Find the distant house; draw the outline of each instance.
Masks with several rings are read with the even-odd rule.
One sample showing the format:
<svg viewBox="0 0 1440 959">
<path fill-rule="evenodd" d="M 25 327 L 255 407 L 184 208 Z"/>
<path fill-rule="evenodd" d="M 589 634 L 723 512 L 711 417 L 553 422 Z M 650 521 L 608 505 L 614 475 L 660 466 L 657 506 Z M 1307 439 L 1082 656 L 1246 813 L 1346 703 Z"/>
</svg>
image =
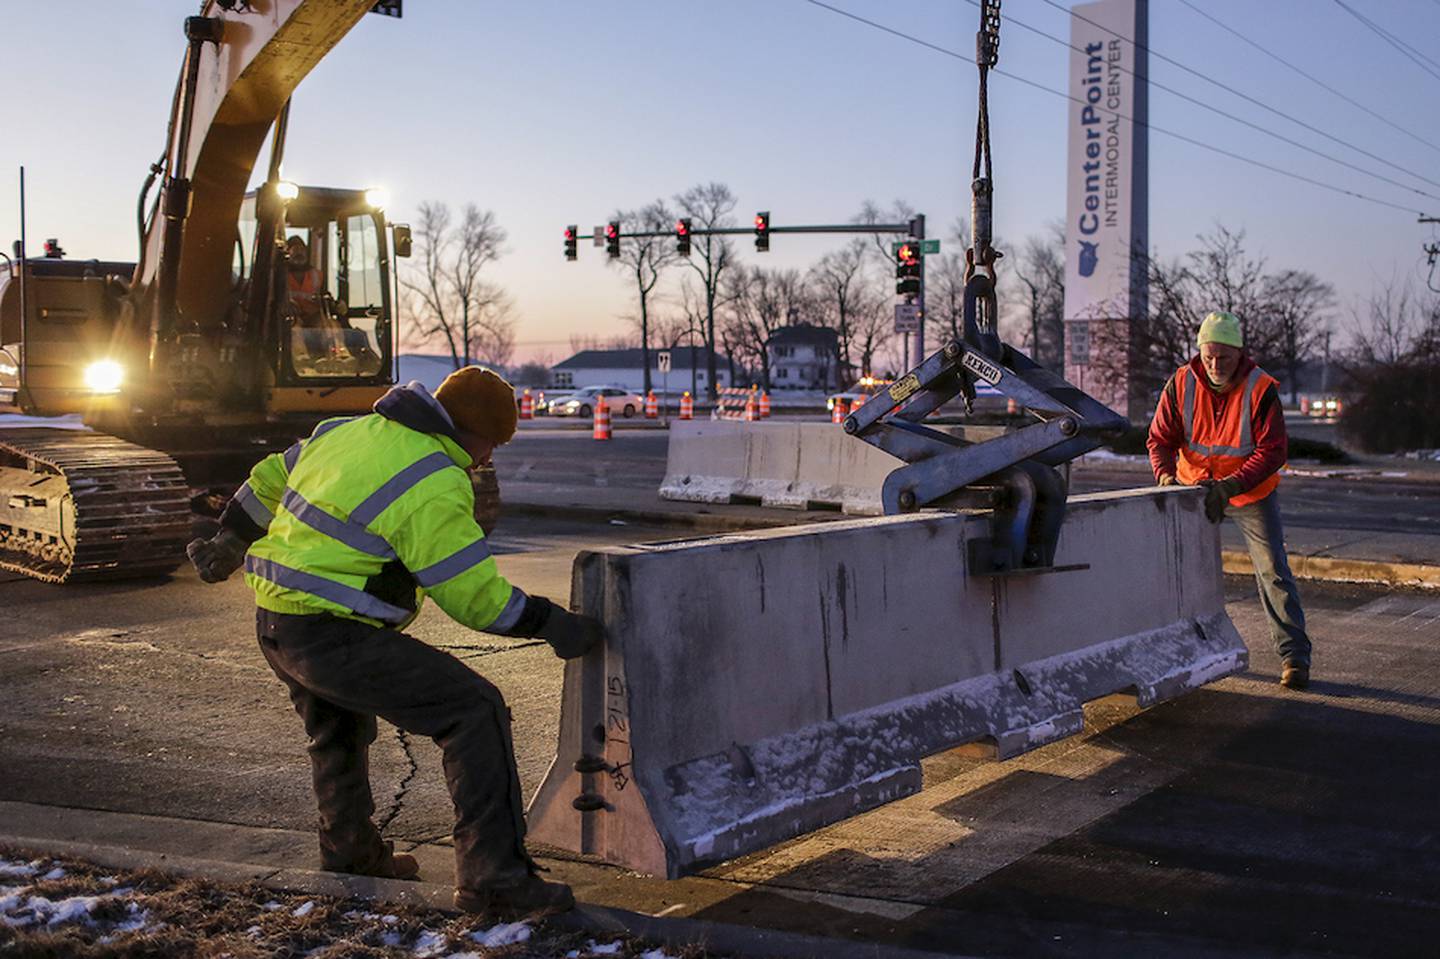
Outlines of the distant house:
<svg viewBox="0 0 1440 959">
<path fill-rule="evenodd" d="M 402 384 L 412 381 L 419 381 L 433 392 L 454 369 L 454 362 L 449 354 L 438 355 L 402 353 L 398 358 L 398 372 L 397 381 Z"/>
<path fill-rule="evenodd" d="M 584 350 L 551 367 L 549 386 L 553 388 L 578 388 L 594 385 L 613 385 L 639 392 L 643 387 L 643 356 L 641 348 L 611 350 Z M 702 347 L 679 346 L 669 349 L 671 367 L 668 376 L 660 371 L 658 355 L 661 351 L 653 347 L 650 351 L 651 382 L 658 392 L 668 380 L 669 391 L 674 394 L 694 388 L 697 392 L 707 390 L 707 350 Z M 730 386 L 730 361 L 723 354 L 715 353 L 717 387 Z M 692 366 L 696 369 L 692 378 Z"/>
<path fill-rule="evenodd" d="M 796 324 L 777 329 L 767 340 L 765 344 L 769 362 L 771 387 L 777 389 L 834 390 L 840 388 L 839 338 L 835 330 L 810 324 Z"/>
</svg>

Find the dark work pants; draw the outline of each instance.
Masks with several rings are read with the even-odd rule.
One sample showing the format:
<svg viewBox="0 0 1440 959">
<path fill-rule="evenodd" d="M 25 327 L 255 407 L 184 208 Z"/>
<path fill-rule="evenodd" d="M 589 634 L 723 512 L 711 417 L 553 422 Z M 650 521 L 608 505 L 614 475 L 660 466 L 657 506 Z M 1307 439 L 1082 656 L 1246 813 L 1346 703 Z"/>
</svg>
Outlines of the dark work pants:
<svg viewBox="0 0 1440 959">
<path fill-rule="evenodd" d="M 1311 659 L 1311 643 L 1307 634 L 1296 582 L 1288 564 L 1277 492 L 1273 491 L 1262 500 L 1242 507 L 1227 506 L 1226 515 L 1233 519 L 1244 534 L 1254 570 L 1258 590 L 1276 650 L 1282 660 L 1309 666 Z"/>
<path fill-rule="evenodd" d="M 368 748 L 377 736 L 376 716 L 408 732 L 432 738 L 442 749 L 445 777 L 455 810 L 456 886 L 472 890 L 525 877 L 531 863 L 524 849 L 523 808 L 510 731 L 510 715 L 499 690 L 454 657 L 402 633 L 328 615 L 287 615 L 257 610 L 257 634 L 264 657 L 285 685 L 306 729 L 318 808 L 321 861 L 327 870 L 384 874 L 391 853 L 371 820 L 374 808 L 368 773 Z"/>
</svg>

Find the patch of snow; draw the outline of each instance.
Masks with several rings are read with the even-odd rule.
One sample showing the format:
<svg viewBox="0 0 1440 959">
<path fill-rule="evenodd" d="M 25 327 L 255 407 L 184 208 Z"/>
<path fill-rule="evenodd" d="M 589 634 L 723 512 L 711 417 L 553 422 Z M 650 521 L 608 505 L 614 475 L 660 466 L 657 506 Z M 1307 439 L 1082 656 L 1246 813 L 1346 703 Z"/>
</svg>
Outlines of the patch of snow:
<svg viewBox="0 0 1440 959">
<path fill-rule="evenodd" d="M 387 930 L 381 934 L 381 943 L 388 947 L 397 948 L 403 944 L 404 937 L 401 933 L 391 930 Z"/>
<path fill-rule="evenodd" d="M 252 939 L 259 939 L 262 934 L 262 928 L 258 925 L 252 925 L 245 930 L 243 934 Z"/>
<path fill-rule="evenodd" d="M 51 881 L 60 879 L 65 877 L 66 873 L 64 869 L 57 866 L 38 878 L 42 881 Z"/>
<path fill-rule="evenodd" d="M 594 955 L 611 955 L 618 954 L 623 947 L 623 942 L 617 941 L 602 945 L 596 944 L 592 939 L 587 946 L 588 952 Z"/>
<path fill-rule="evenodd" d="M 412 948 L 413 954 L 420 959 L 432 959 L 445 951 L 448 943 L 447 937 L 439 933 L 429 930 L 423 930 L 417 938 Z"/>
<path fill-rule="evenodd" d="M 641 954 L 640 959 L 676 959 L 676 957 L 660 948 L 647 951 Z"/>
<path fill-rule="evenodd" d="M 0 878 L 26 878 L 33 877 L 38 870 L 37 863 L 24 863 L 6 860 L 0 860 Z"/>
<path fill-rule="evenodd" d="M 486 930 L 471 933 L 470 938 L 478 944 L 488 948 L 493 948 L 515 944 L 527 941 L 531 938 L 532 931 L 529 925 L 523 922 L 514 923 L 500 923 Z"/>
<path fill-rule="evenodd" d="M 270 900 L 261 907 L 267 911 L 277 911 L 284 908 L 283 904 L 274 900 Z"/>
<path fill-rule="evenodd" d="M 52 926 L 75 922 L 79 922 L 89 925 L 93 925 L 90 914 L 104 897 L 94 896 L 73 896 L 52 904 L 52 910 L 46 924 Z M 38 902 L 49 902 L 38 897 L 31 899 L 32 904 Z"/>
<path fill-rule="evenodd" d="M 84 424 L 82 414 L 71 414 L 55 417 L 46 417 L 15 414 L 6 414 L 0 417 L 0 429 L 6 429 L 33 428 L 38 427 L 84 431 L 90 431 L 89 427 Z"/>
<path fill-rule="evenodd" d="M 307 901 L 298 906 L 291 912 L 292 916 L 299 917 L 303 917 L 309 915 L 315 907 L 314 901 L 307 900 Z"/>
<path fill-rule="evenodd" d="M 481 954 L 469 951 L 463 952 L 451 953 L 442 958 L 445 959 L 485 959 Z"/>
</svg>

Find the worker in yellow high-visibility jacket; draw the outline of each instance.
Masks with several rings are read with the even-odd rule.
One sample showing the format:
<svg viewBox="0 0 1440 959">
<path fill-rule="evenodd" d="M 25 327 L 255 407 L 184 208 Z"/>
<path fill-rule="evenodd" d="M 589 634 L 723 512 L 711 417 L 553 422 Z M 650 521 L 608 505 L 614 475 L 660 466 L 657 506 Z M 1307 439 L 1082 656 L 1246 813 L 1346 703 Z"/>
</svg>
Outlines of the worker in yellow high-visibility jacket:
<svg viewBox="0 0 1440 959">
<path fill-rule="evenodd" d="M 380 717 L 408 732 L 433 738 L 443 751 L 445 775 L 455 808 L 456 904 L 470 911 L 529 913 L 562 911 L 574 903 L 568 886 L 540 881 L 524 846 L 525 824 L 507 709 L 499 690 L 457 659 L 402 632 L 428 594 L 455 620 L 474 629 L 510 636 L 544 638 L 564 659 L 581 655 L 602 639 L 601 624 L 515 588 L 502 577 L 474 515 L 474 494 L 467 471 L 488 464 L 494 448 L 514 436 L 517 414 L 512 387 L 491 370 L 470 366 L 451 374 L 432 395 L 418 382 L 391 389 L 367 415 L 325 421 L 305 440 L 262 461 L 230 500 L 216 538 L 192 542 L 188 552 L 206 582 L 221 581 L 243 565 L 258 606 L 257 631 L 263 655 L 286 686 L 307 730 L 318 807 L 321 859 L 326 869 L 403 878 L 419 873 L 414 857 L 394 853 L 374 825 L 366 755 Z"/>
</svg>

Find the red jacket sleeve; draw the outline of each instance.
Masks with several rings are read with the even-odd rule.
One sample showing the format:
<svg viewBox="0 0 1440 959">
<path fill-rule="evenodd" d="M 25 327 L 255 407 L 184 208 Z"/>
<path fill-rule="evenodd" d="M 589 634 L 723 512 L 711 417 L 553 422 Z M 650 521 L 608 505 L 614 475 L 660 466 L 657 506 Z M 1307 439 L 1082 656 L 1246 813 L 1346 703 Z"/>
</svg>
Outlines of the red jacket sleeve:
<svg viewBox="0 0 1440 959">
<path fill-rule="evenodd" d="M 1254 450 L 1235 473 L 1224 479 L 1233 479 L 1237 481 L 1241 493 L 1247 492 L 1278 471 L 1285 463 L 1288 457 L 1288 442 L 1283 412 L 1276 389 L 1273 385 L 1263 394 L 1257 409 L 1252 416 L 1252 434 L 1255 446 Z"/>
<path fill-rule="evenodd" d="M 1185 441 L 1183 421 L 1180 410 L 1174 376 L 1172 376 L 1163 391 L 1149 429 L 1147 444 L 1152 470 L 1157 481 L 1164 475 L 1175 475 L 1178 450 Z"/>
</svg>

